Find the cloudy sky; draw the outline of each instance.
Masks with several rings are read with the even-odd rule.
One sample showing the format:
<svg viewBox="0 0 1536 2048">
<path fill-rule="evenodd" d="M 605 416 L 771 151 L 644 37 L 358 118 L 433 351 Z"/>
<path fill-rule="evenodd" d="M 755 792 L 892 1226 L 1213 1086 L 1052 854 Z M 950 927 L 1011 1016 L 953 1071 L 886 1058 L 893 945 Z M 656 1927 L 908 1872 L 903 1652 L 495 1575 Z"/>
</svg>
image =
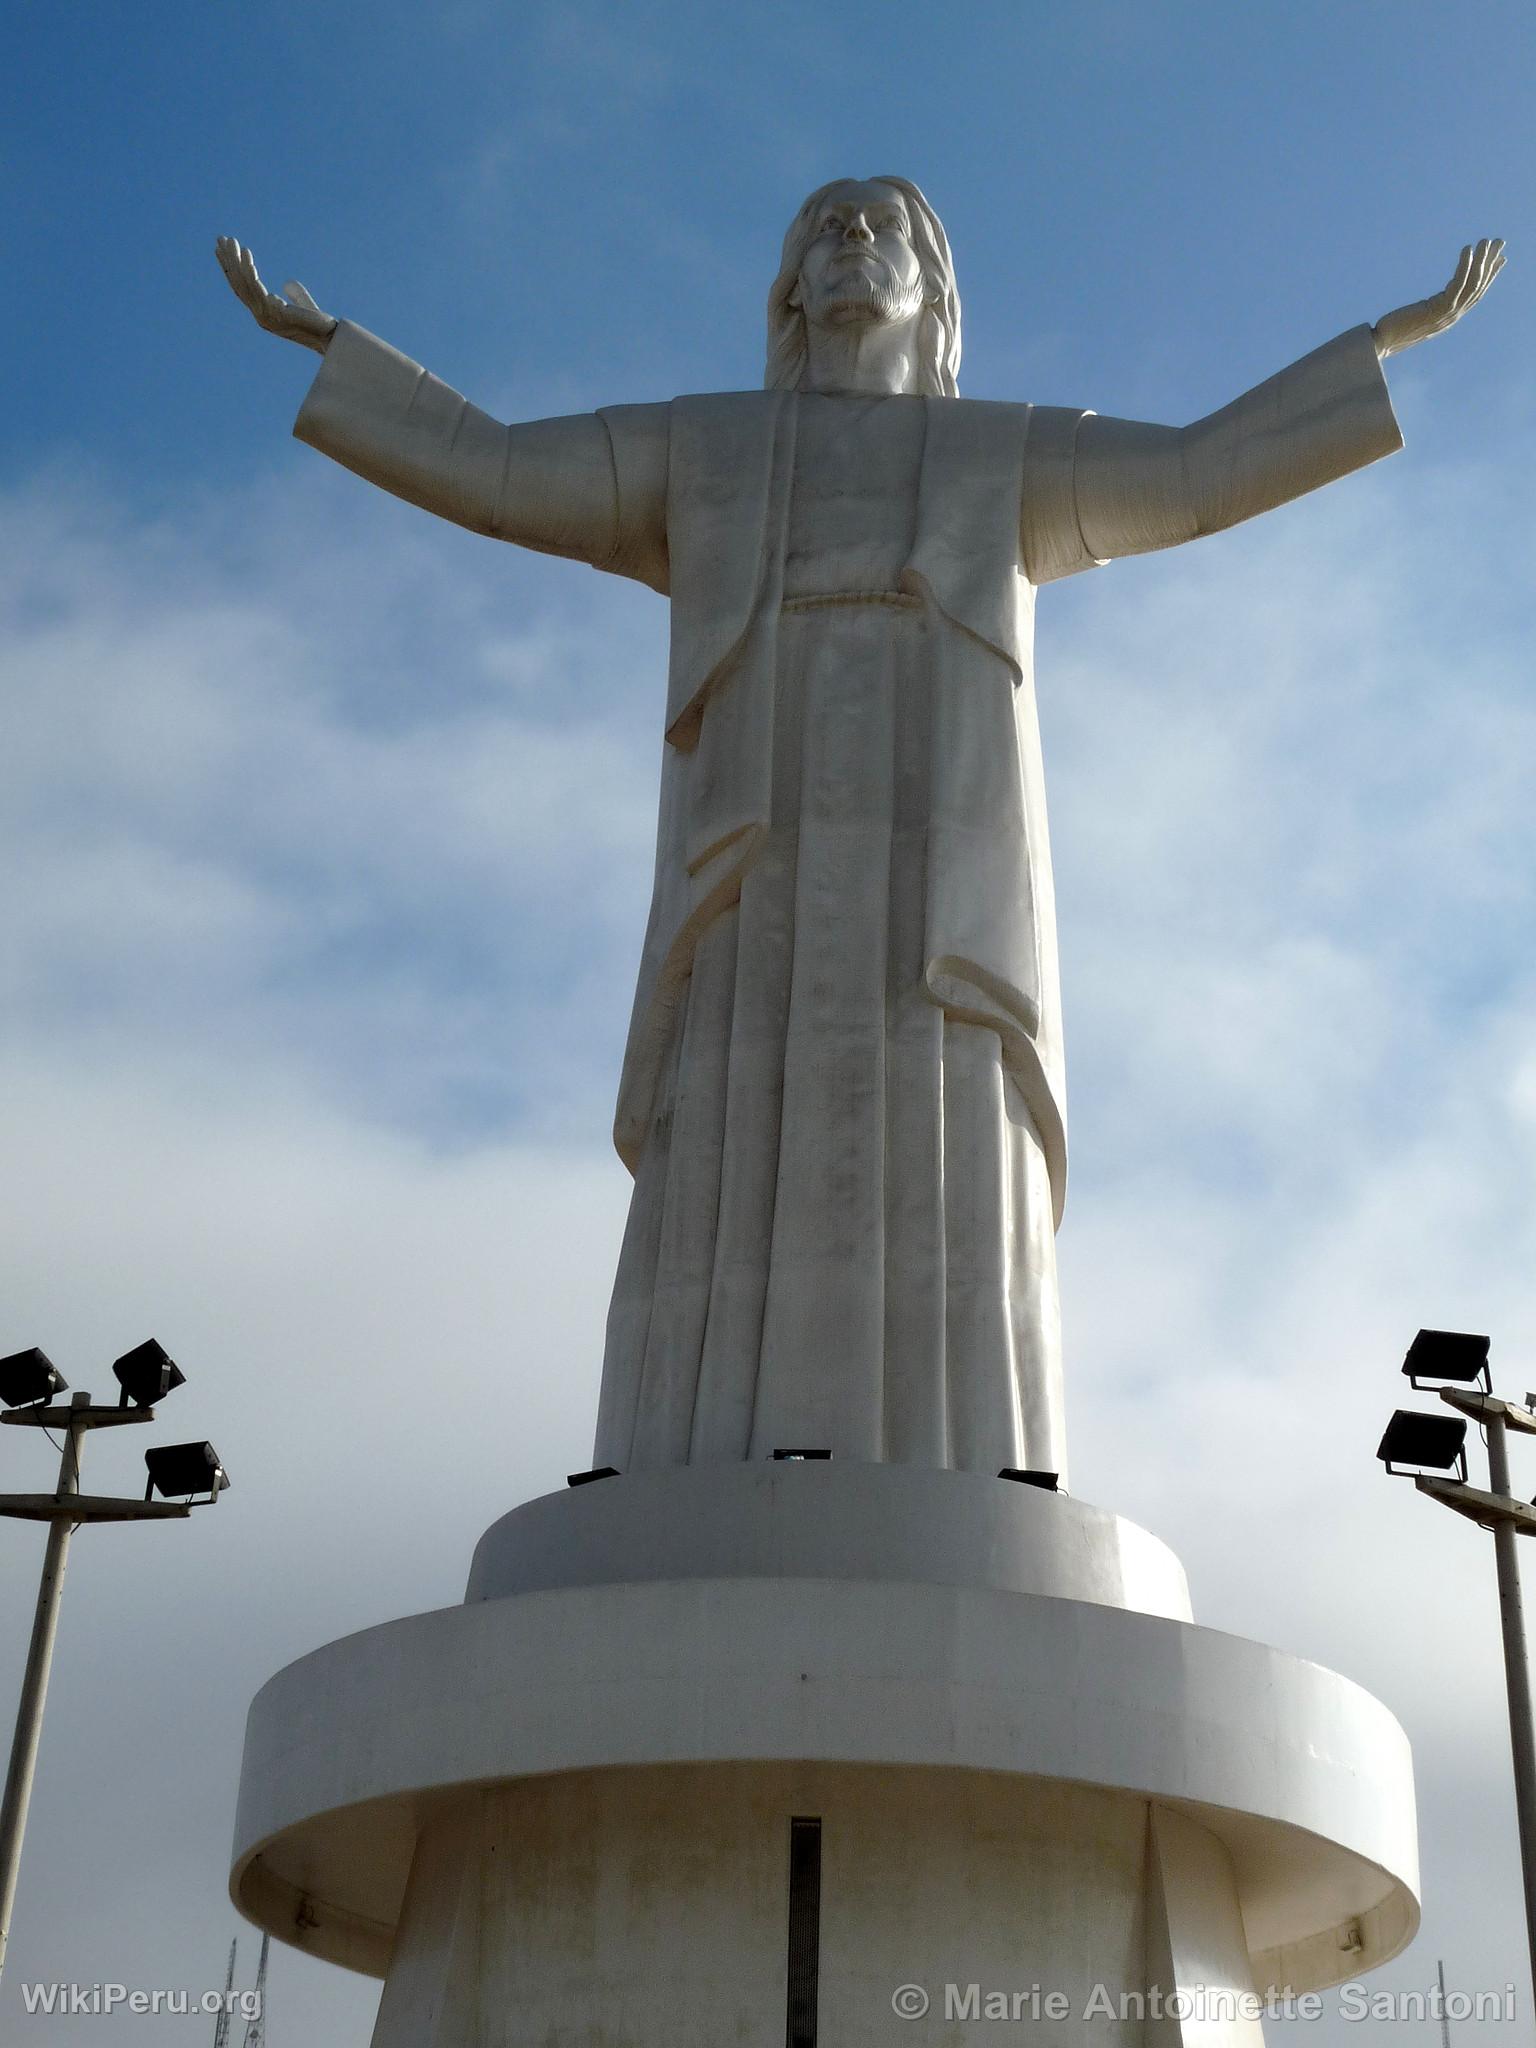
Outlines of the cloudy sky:
<svg viewBox="0 0 1536 2048">
<path fill-rule="evenodd" d="M 0 417 L 0 1087 L 6 1140 L 0 1350 L 42 1343 L 76 1387 L 110 1387 L 110 1359 L 153 1331 L 188 1373 L 157 1434 L 212 1438 L 236 1482 L 219 1509 L 184 1526 L 88 1532 L 76 1544 L 0 2023 L 25 2048 L 204 2040 L 206 2022 L 25 2017 L 25 1981 L 219 1985 L 236 1921 L 223 1892 L 245 1704 L 277 1666 L 344 1631 L 456 1599 L 478 1530 L 587 1460 L 608 1286 L 627 1194 L 606 1135 L 648 884 L 666 618 L 650 592 L 438 527 L 287 438 L 314 360 L 257 332 L 212 263 L 220 231 L 508 418 L 757 382 L 763 298 L 788 214 L 826 176 L 891 171 L 917 178 L 947 220 L 966 302 L 965 392 L 1184 421 L 1336 333 L 1441 285 L 1465 239 L 1507 234 L 1511 268 L 1466 324 L 1388 367 L 1407 452 L 1249 529 L 1052 588 L 1041 601 L 1040 676 L 1063 931 L 1075 1152 L 1063 1254 L 1075 1490 L 1154 1527 L 1185 1556 L 1201 1620 L 1319 1657 L 1383 1696 L 1416 1743 L 1425 1853 L 1425 1932 L 1382 1982 L 1500 1987 L 1525 1971 L 1490 1545 L 1372 1463 L 1406 1341 L 1420 1324 L 1489 1330 L 1506 1390 L 1536 1383 L 1536 711 L 1533 698 L 1532 37 L 1524 5 L 1104 0 L 743 6 L 271 0 L 261 8 L 20 8 L 3 76 L 11 402 Z M 375 1989 L 288 1953 L 273 1959 L 270 2040 L 363 2047 Z M 0 1714 L 18 1684 L 41 1534 L 0 1524 Z M 89 1483 L 133 1490 L 142 1447 L 131 1434 L 90 1445 Z M 5 1431 L 0 1486 L 49 1484 L 47 1446 Z"/>
</svg>

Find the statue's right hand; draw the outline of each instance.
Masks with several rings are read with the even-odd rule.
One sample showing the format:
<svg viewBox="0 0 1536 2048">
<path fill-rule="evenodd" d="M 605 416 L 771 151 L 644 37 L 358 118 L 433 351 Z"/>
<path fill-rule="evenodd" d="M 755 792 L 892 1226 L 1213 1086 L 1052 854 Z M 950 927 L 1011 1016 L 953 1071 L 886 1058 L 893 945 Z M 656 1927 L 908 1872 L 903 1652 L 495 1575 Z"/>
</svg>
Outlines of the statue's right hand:
<svg viewBox="0 0 1536 2048">
<path fill-rule="evenodd" d="M 337 320 L 321 311 L 302 286 L 291 282 L 284 287 L 286 296 L 268 291 L 257 273 L 252 252 L 230 237 L 220 237 L 216 244 L 217 259 L 231 288 L 263 329 L 324 354 Z"/>
</svg>

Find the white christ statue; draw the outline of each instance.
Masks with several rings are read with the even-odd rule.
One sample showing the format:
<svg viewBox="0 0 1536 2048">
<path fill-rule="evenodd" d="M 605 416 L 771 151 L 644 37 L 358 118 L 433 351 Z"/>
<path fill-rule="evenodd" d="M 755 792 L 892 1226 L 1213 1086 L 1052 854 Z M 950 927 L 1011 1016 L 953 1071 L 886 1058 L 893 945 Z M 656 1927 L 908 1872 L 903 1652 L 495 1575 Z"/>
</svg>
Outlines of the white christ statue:
<svg viewBox="0 0 1536 2048">
<path fill-rule="evenodd" d="M 1067 1175 L 1062 1040 L 1052 883 L 1031 658 L 1035 589 L 1077 571 L 1221 530 L 1359 468 L 1401 445 L 1380 361 L 1459 319 L 1502 267 L 1501 242 L 1469 246 L 1444 292 L 1345 333 L 1214 414 L 1180 429 L 1053 407 L 959 399 L 960 309 L 946 235 L 914 184 L 884 177 L 825 185 L 794 216 L 769 300 L 766 387 L 504 426 L 363 329 L 323 314 L 300 285 L 266 291 L 246 248 L 220 241 L 224 274 L 261 325 L 324 356 L 293 431 L 370 482 L 477 532 L 636 579 L 671 597 L 671 634 L 654 891 L 618 1096 L 615 1140 L 635 1181 L 608 1322 L 594 1464 L 626 1470 L 762 1458 L 777 1448 L 816 1448 L 841 1458 L 977 1470 L 1065 1468 L 1055 1235 Z"/>
</svg>

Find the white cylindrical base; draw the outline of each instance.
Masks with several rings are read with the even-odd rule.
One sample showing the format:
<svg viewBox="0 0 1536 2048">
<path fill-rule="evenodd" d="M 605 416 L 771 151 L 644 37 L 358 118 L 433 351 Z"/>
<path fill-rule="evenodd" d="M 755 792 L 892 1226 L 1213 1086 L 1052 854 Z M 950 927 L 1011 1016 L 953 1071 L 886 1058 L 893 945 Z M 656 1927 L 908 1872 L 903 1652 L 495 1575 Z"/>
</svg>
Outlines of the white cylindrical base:
<svg viewBox="0 0 1536 2048">
<path fill-rule="evenodd" d="M 583 1772 L 522 1782 L 475 1795 L 422 1830 L 373 2048 L 525 2048 L 532 2043 L 666 2043 L 668 2048 L 782 2048 L 790 2028 L 791 1824 L 814 1822 L 819 1877 L 811 1971 L 817 2040 L 843 2048 L 933 2048 L 956 2039 L 956 2023 L 1007 2013 L 1076 2048 L 1141 2040 L 1147 2007 L 1197 1990 L 1201 2017 L 1217 2017 L 1253 1990 L 1232 1858 L 1212 1833 L 1169 1811 L 1152 1822 L 1147 1802 L 1095 1789 L 966 1773 L 800 1765 Z M 1207 2039 L 1259 2038 L 1240 2021 Z"/>
<path fill-rule="evenodd" d="M 231 1890 L 243 1911 L 284 1940 L 387 1979 L 377 2048 L 624 2048 L 811 2043 L 790 2024 L 808 1907 L 790 1883 L 791 1824 L 818 1823 L 816 2012 L 826 2048 L 921 2041 L 970 2019 L 969 1986 L 1061 2039 L 1242 2046 L 1253 2022 L 1210 2014 L 1210 2000 L 1337 1983 L 1396 1954 L 1417 1927 L 1414 1801 L 1407 1743 L 1389 1713 L 1356 1686 L 1302 1659 L 1190 1624 L 1178 1563 L 1143 1533 L 1079 1502 L 974 1475 L 808 1465 L 601 1481 L 520 1509 L 486 1534 L 465 1605 L 368 1630 L 289 1666 L 257 1696 L 248 1731 Z M 1142 2018 L 1137 1998 L 1195 1996 L 1189 2020 Z M 903 1984 L 928 1995 L 927 2015 L 908 2019 L 891 2004 Z"/>
</svg>

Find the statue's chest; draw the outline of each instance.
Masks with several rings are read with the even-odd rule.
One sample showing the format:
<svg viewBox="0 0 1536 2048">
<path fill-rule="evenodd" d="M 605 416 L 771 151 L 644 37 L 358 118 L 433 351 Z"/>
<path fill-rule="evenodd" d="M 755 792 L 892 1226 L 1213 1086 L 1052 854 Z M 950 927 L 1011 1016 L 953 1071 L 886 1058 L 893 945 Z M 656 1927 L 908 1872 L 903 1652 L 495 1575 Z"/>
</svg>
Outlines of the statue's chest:
<svg viewBox="0 0 1536 2048">
<path fill-rule="evenodd" d="M 921 398 L 839 399 L 804 396 L 800 401 L 785 566 L 785 596 L 894 590 L 912 552 L 917 522 L 918 489 L 923 457 L 925 409 Z"/>
</svg>

